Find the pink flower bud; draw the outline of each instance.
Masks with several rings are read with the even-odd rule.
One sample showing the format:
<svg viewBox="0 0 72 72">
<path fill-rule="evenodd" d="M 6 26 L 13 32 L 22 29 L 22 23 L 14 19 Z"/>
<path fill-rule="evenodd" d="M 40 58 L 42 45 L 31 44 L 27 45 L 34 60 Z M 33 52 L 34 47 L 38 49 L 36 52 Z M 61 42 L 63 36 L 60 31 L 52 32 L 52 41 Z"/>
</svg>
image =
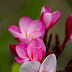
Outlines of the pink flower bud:
<svg viewBox="0 0 72 72">
<path fill-rule="evenodd" d="M 16 45 L 12 44 L 10 44 L 9 47 L 11 51 L 14 55 L 17 55 L 16 50 Z"/>
<path fill-rule="evenodd" d="M 41 19 L 45 25 L 45 29 L 47 30 L 51 28 L 55 23 L 56 25 L 56 23 L 60 17 L 61 16 L 61 12 L 60 11 L 56 11 L 52 13 L 51 12 L 50 8 L 49 8 L 45 6 L 46 7 L 42 7 L 41 14 Z"/>
<path fill-rule="evenodd" d="M 70 35 L 72 32 L 72 14 L 71 14 L 66 21 L 65 26 L 65 33 L 66 35 Z"/>
</svg>

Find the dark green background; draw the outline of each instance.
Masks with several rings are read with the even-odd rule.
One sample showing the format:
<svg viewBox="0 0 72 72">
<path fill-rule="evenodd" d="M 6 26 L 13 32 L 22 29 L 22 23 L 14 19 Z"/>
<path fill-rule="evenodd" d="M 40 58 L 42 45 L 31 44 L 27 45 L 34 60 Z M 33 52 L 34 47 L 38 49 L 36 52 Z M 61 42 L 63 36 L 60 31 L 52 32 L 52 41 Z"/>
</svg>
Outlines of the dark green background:
<svg viewBox="0 0 72 72">
<path fill-rule="evenodd" d="M 60 43 L 62 43 L 64 39 L 65 33 L 65 22 L 68 17 L 72 12 L 72 0 L 0 0 L 0 72 L 20 72 L 18 71 L 20 66 L 20 65 L 14 62 L 13 64 L 14 58 L 14 57 L 10 50 L 9 49 L 9 44 L 12 43 L 16 44 L 18 42 L 13 39 L 14 38 L 8 31 L 8 26 L 13 24 L 14 25 L 18 25 L 18 23 L 19 19 L 23 16 L 28 16 L 32 18 L 33 19 L 39 19 L 40 17 L 40 13 L 42 6 L 47 6 L 51 8 L 52 12 L 56 10 L 60 10 L 62 13 L 62 15 L 60 19 L 55 26 L 52 27 L 49 31 L 48 35 L 49 37 L 50 33 L 53 33 L 53 38 L 51 48 L 54 44 L 55 42 L 54 38 L 55 40 L 55 36 L 56 32 L 58 34 L 60 39 Z M 64 51 L 61 56 L 58 64 L 58 69 L 57 67 L 58 71 L 60 69 L 64 69 L 64 66 L 65 68 L 67 62 L 72 58 L 72 44 L 70 42 L 69 40 Z"/>
</svg>

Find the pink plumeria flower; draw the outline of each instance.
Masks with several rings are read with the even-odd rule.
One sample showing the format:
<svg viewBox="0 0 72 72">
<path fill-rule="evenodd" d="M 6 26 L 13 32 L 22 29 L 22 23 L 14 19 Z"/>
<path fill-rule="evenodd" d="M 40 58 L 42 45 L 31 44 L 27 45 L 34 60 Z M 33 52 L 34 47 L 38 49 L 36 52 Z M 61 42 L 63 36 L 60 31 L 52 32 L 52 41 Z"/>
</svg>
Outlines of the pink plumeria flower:
<svg viewBox="0 0 72 72">
<path fill-rule="evenodd" d="M 20 42 L 28 43 L 33 39 L 38 38 L 42 38 L 44 34 L 45 30 L 45 26 L 42 22 L 41 20 L 34 20 L 34 21 L 30 18 L 26 16 L 23 16 L 19 21 L 19 27 L 18 27 L 14 25 L 10 25 L 8 28 L 9 31 L 15 38 L 17 40 Z"/>
<path fill-rule="evenodd" d="M 46 57 L 42 64 L 40 64 L 40 62 L 35 61 L 31 62 L 33 61 L 26 61 L 25 64 L 24 62 L 20 68 L 20 72 L 56 72 L 57 61 L 56 58 L 55 54 L 50 54 L 50 55 Z"/>
<path fill-rule="evenodd" d="M 35 38 L 37 39 L 34 39 L 27 44 L 23 43 L 19 43 L 17 44 L 15 49 L 18 56 L 19 57 L 15 57 L 15 60 L 20 64 L 24 63 L 26 61 L 37 61 L 41 62 L 44 57 L 46 52 L 46 48 L 44 43 L 43 42 L 40 38 Z M 12 46 L 14 51 L 14 46 L 12 45 L 11 49 L 12 48 Z M 10 50 L 14 53 L 12 50 L 12 49 Z"/>
<path fill-rule="evenodd" d="M 41 19 L 45 25 L 45 29 L 47 30 L 51 28 L 55 23 L 56 25 L 56 23 L 60 17 L 61 16 L 61 12 L 60 11 L 56 11 L 52 13 L 51 12 L 50 8 L 49 8 L 45 6 L 43 8 L 42 6 L 41 15 Z"/>
</svg>

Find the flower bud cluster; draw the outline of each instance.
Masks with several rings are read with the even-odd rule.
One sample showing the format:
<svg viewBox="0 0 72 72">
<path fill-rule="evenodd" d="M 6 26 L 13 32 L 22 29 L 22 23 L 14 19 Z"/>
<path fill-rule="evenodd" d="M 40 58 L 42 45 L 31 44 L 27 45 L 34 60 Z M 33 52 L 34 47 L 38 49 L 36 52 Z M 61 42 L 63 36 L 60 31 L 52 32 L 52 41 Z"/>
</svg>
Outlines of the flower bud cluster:
<svg viewBox="0 0 72 72">
<path fill-rule="evenodd" d="M 21 17 L 19 21 L 19 27 L 18 27 L 14 25 L 10 25 L 8 28 L 9 32 L 15 37 L 13 38 L 19 42 L 17 45 L 13 44 L 10 44 L 9 46 L 12 53 L 16 56 L 15 59 L 17 62 L 17 63 L 21 64 L 20 71 L 21 72 L 56 72 L 57 61 L 59 58 L 59 57 L 63 51 L 68 40 L 70 39 L 72 43 L 72 33 L 71 35 L 72 31 L 72 14 L 70 15 L 65 24 L 65 38 L 63 43 L 62 44 L 61 46 L 60 43 L 58 35 L 56 35 L 56 43 L 54 47 L 53 45 L 53 53 L 54 51 L 53 55 L 51 51 L 50 50 L 50 49 L 52 38 L 52 33 L 50 36 L 48 42 L 47 41 L 47 36 L 48 32 L 52 26 L 53 27 L 56 24 L 59 19 L 61 15 L 61 11 L 58 11 L 58 10 L 52 13 L 51 14 L 51 9 L 45 6 L 43 7 L 42 7 L 40 15 L 40 19 L 33 20 L 30 18 L 26 16 Z M 57 71 L 60 72 L 64 72 L 62 71 Z M 68 67 L 70 65 L 69 63 Z M 43 41 L 42 39 L 43 37 Z M 41 63 L 42 61 L 42 65 Z"/>
</svg>

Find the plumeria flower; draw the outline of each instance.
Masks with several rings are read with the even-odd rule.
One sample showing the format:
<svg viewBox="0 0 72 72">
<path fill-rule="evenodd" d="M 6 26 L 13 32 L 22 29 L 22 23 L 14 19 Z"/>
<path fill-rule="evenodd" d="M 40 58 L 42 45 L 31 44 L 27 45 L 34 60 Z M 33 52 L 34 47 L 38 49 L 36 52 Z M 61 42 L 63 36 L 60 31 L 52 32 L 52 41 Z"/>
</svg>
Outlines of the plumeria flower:
<svg viewBox="0 0 72 72">
<path fill-rule="evenodd" d="M 50 54 L 50 55 L 46 57 L 42 63 L 41 65 L 40 62 L 36 61 L 28 61 L 24 62 L 20 68 L 20 72 L 56 72 L 57 61 L 56 58 L 55 54 Z"/>
<path fill-rule="evenodd" d="M 50 8 L 49 8 L 45 6 L 43 8 L 42 6 L 41 15 L 41 19 L 45 25 L 45 29 L 48 30 L 49 29 L 57 22 L 61 15 L 61 12 L 60 11 L 56 11 L 52 13 L 51 12 Z"/>
<path fill-rule="evenodd" d="M 45 30 L 45 26 L 42 22 L 41 20 L 34 20 L 34 21 L 30 18 L 26 16 L 23 16 L 19 21 L 19 27 L 18 27 L 14 25 L 10 25 L 8 28 L 9 31 L 15 38 L 17 40 L 20 42 L 28 43 L 33 39 L 38 38 L 42 38 L 44 34 Z"/>
<path fill-rule="evenodd" d="M 36 39 L 34 39 L 27 44 L 24 43 L 19 43 L 16 45 L 16 47 L 15 46 L 13 46 L 13 44 L 10 44 L 10 49 L 15 54 L 17 53 L 18 57 L 15 57 L 15 59 L 20 64 L 24 63 L 25 61 L 39 61 L 40 63 L 44 57 L 46 52 L 46 48 L 45 45 L 43 42 L 40 38 L 36 38 Z M 13 48 L 13 50 L 12 49 Z M 16 48 L 14 49 L 14 48 Z M 15 50 L 13 51 L 13 50 Z M 15 52 L 14 52 L 15 51 Z"/>
</svg>

